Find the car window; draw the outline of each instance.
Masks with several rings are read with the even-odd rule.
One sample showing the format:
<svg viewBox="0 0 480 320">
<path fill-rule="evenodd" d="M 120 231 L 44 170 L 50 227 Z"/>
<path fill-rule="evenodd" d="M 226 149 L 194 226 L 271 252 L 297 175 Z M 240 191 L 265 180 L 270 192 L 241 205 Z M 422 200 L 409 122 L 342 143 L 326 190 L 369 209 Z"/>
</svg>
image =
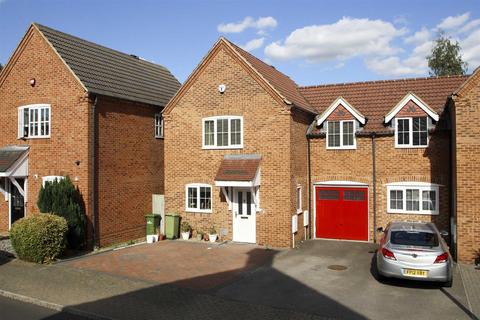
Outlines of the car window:
<svg viewBox="0 0 480 320">
<path fill-rule="evenodd" d="M 390 241 L 392 244 L 399 245 L 415 246 L 430 247 L 435 247 L 439 245 L 438 237 L 435 233 L 418 231 L 406 231 L 403 230 L 399 231 L 391 231 Z"/>
</svg>

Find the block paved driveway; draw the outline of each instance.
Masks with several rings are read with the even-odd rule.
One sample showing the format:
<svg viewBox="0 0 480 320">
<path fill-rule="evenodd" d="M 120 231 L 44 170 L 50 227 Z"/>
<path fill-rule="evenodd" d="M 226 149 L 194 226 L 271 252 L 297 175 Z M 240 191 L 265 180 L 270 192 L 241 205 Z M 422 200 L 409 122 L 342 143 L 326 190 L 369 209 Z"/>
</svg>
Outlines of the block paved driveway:
<svg viewBox="0 0 480 320">
<path fill-rule="evenodd" d="M 207 290 L 233 282 L 246 273 L 264 265 L 270 265 L 274 256 L 280 251 L 266 250 L 258 246 L 243 244 L 210 244 L 206 242 L 188 242 L 177 240 L 179 241 L 163 241 L 152 244 L 144 244 L 88 256 L 65 262 L 66 265 L 84 269 L 98 271 L 163 284 L 174 284 L 181 287 L 199 290 Z"/>
<path fill-rule="evenodd" d="M 371 261 L 376 248 L 374 244 L 333 241 L 313 240 L 302 243 L 298 248 L 286 251 L 265 250 L 256 246 L 231 244 L 211 247 L 205 244 L 181 242 L 162 242 L 151 245 L 142 245 L 121 250 L 85 257 L 64 263 L 72 267 L 93 270 L 175 286 L 193 289 L 224 300 L 274 308 L 331 318 L 348 319 L 470 319 L 468 304 L 460 275 L 456 272 L 453 288 L 444 289 L 439 285 L 396 280 L 380 282 L 375 279 Z M 347 267 L 342 272 L 329 269 L 330 265 L 339 265 Z"/>
</svg>

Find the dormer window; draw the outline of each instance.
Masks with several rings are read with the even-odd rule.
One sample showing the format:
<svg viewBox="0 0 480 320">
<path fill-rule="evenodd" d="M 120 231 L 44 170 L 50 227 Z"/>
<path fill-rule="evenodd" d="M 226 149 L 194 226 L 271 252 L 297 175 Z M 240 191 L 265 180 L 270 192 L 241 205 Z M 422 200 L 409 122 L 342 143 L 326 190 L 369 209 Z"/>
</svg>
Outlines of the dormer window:
<svg viewBox="0 0 480 320">
<path fill-rule="evenodd" d="M 428 134 L 429 128 L 434 122 L 439 120 L 439 115 L 422 100 L 413 93 L 408 93 L 385 117 L 385 124 L 393 123 L 392 124 L 395 130 L 395 148 L 424 148 L 428 146 Z"/>
<path fill-rule="evenodd" d="M 428 119 L 426 116 L 424 117 L 397 118 L 396 117 L 395 133 L 396 137 L 395 139 L 396 143 L 396 147 L 406 147 L 410 148 L 421 147 L 428 147 Z"/>
<path fill-rule="evenodd" d="M 322 131 L 326 132 L 327 139 L 326 144 L 326 149 L 356 149 L 356 132 L 360 127 L 366 123 L 366 118 L 356 109 L 343 98 L 339 97 L 316 119 L 317 123 L 317 126 L 323 126 Z"/>
<path fill-rule="evenodd" d="M 327 149 L 349 149 L 356 148 L 355 129 L 355 120 L 344 120 L 340 121 L 327 121 Z"/>
</svg>

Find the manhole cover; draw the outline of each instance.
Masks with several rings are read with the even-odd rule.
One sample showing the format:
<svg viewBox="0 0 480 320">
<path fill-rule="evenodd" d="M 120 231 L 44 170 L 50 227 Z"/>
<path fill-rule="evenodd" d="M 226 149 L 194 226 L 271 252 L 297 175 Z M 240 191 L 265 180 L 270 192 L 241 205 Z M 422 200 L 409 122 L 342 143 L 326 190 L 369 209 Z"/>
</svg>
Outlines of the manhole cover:
<svg viewBox="0 0 480 320">
<path fill-rule="evenodd" d="M 347 269 L 347 267 L 342 265 L 331 265 L 327 267 L 328 269 L 336 271 L 342 271 Z"/>
</svg>

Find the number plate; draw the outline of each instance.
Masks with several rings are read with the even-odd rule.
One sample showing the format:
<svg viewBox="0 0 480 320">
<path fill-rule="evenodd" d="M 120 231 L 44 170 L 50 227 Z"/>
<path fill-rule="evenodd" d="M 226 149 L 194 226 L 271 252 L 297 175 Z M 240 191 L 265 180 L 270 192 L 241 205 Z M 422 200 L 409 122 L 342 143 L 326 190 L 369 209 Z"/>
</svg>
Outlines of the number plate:
<svg viewBox="0 0 480 320">
<path fill-rule="evenodd" d="M 424 278 L 428 276 L 428 272 L 427 270 L 409 269 L 404 269 L 404 274 L 409 276 L 418 277 L 422 277 Z"/>
</svg>

